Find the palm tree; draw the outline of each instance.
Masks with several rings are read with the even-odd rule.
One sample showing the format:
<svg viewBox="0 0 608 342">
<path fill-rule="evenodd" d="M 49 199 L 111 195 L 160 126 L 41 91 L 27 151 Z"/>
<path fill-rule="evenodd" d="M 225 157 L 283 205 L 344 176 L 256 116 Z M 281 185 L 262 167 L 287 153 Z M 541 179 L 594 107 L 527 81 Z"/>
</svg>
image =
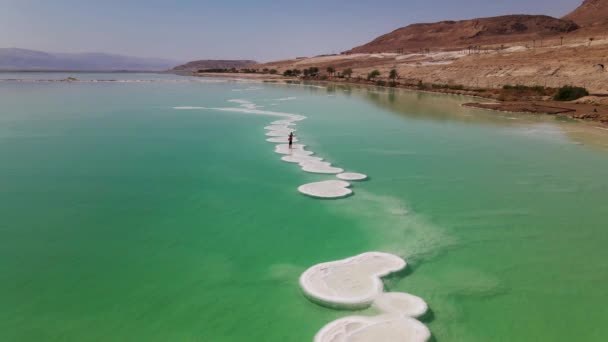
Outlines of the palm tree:
<svg viewBox="0 0 608 342">
<path fill-rule="evenodd" d="M 332 67 L 330 66 L 326 68 L 327 73 L 331 76 L 332 75 L 335 73 L 335 69 Z"/>
<path fill-rule="evenodd" d="M 308 71 L 309 76 L 313 77 L 318 76 L 319 72 L 319 69 L 316 67 L 310 67 L 309 66 Z"/>
<path fill-rule="evenodd" d="M 350 79 L 353 72 L 354 71 L 350 68 L 346 68 L 348 69 L 343 70 L 342 75 L 349 79 Z"/>
<path fill-rule="evenodd" d="M 389 77 L 394 83 L 398 77 L 398 73 L 396 69 L 391 69 L 389 73 Z"/>
<path fill-rule="evenodd" d="M 380 72 L 378 70 L 374 70 L 372 71 L 368 74 L 367 79 L 371 81 L 375 79 L 376 77 L 380 76 Z"/>
</svg>

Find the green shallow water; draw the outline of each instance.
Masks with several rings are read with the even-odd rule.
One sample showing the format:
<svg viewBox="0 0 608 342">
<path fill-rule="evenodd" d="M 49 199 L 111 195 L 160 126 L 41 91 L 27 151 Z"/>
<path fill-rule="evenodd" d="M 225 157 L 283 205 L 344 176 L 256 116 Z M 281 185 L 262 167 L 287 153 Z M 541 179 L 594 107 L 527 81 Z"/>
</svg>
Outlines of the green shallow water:
<svg viewBox="0 0 608 342">
<path fill-rule="evenodd" d="M 165 80 L 141 83 L 69 83 L 0 82 L 0 341 L 309 341 L 324 324 L 351 313 L 323 308 L 307 301 L 299 292 L 297 277 L 309 266 L 375 249 L 399 254 L 411 262 L 408 271 L 385 280 L 388 289 L 418 294 L 428 302 L 432 312 L 424 318 L 436 341 L 604 341 L 608 335 L 607 243 L 608 181 L 608 132 L 595 127 L 542 116 L 507 115 L 459 107 L 468 98 L 337 86 L 318 87 L 226 82 L 210 83 L 163 75 L 76 75 L 82 79 Z M 298 137 L 314 151 L 342 168 L 369 174 L 372 180 L 354 185 L 355 196 L 338 201 L 316 200 L 298 194 L 297 185 L 332 177 L 308 174 L 281 160 L 265 140 L 263 128 L 275 117 L 204 110 L 178 111 L 173 106 L 235 107 L 229 99 L 248 99 L 269 110 L 307 115 L 308 119 L 298 123 Z M 59 75 L 28 75 L 49 80 Z"/>
</svg>

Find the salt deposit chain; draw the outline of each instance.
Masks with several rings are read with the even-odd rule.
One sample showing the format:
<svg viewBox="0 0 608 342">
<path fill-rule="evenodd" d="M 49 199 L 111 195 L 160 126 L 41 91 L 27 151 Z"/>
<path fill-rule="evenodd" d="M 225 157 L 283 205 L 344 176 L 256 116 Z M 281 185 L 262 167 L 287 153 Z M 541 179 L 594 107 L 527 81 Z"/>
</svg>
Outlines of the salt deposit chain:
<svg viewBox="0 0 608 342">
<path fill-rule="evenodd" d="M 385 293 L 381 278 L 391 273 L 399 271 L 406 267 L 406 262 L 397 256 L 391 254 L 378 252 L 368 252 L 351 258 L 318 264 L 305 271 L 300 278 L 300 286 L 307 297 L 316 302 L 324 305 L 342 309 L 358 309 L 372 306 L 381 314 L 374 316 L 350 316 L 328 323 L 315 335 L 314 342 L 366 342 L 389 341 L 424 342 L 428 341 L 432 335 L 426 326 L 415 318 L 423 315 L 429 309 L 425 301 L 416 296 L 405 293 Z"/>
</svg>

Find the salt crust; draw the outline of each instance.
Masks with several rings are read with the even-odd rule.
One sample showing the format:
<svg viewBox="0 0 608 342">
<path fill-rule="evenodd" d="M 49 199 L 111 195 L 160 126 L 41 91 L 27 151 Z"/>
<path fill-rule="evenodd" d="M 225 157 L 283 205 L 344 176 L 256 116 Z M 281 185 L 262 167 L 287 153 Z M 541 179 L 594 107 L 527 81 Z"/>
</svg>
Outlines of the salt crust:
<svg viewBox="0 0 608 342">
<path fill-rule="evenodd" d="M 282 161 L 293 163 L 300 163 L 314 161 L 323 161 L 323 158 L 307 155 L 301 155 L 295 154 L 297 155 L 287 155 L 281 158 Z"/>
<path fill-rule="evenodd" d="M 369 252 L 341 260 L 323 263 L 313 266 L 304 272 L 300 278 L 300 285 L 305 295 L 313 301 L 332 307 L 352 309 L 369 307 L 376 298 L 383 293 L 383 284 L 380 278 L 391 273 L 399 271 L 406 267 L 406 263 L 403 259 L 391 254 L 379 252 Z M 324 195 L 328 188 L 330 194 L 335 193 L 337 189 L 345 189 L 350 183 L 336 180 L 309 184 L 299 187 L 300 192 L 302 187 L 308 186 L 308 189 L 319 190 L 318 194 Z"/>
<path fill-rule="evenodd" d="M 334 199 L 348 196 L 352 194 L 352 190 L 348 189 L 350 183 L 343 181 L 333 180 L 311 183 L 298 187 L 298 191 L 306 195 L 316 198 Z M 313 286 L 313 291 L 310 293 L 316 294 L 318 293 L 317 288 Z M 303 289 L 305 288 L 302 282 L 302 276 L 300 282 Z M 305 277 L 305 281 L 304 284 L 308 284 Z M 313 298 L 317 297 L 311 296 Z M 304 290 L 305 294 L 306 290 Z"/>
<path fill-rule="evenodd" d="M 342 180 L 353 181 L 355 181 L 364 180 L 368 178 L 368 176 L 364 174 L 358 173 L 347 172 L 345 173 L 341 173 L 336 176 L 338 178 Z"/>
<path fill-rule="evenodd" d="M 293 144 L 291 148 L 290 148 L 288 144 L 281 144 L 275 146 L 275 153 L 287 155 L 311 155 L 315 153 L 313 152 L 304 150 L 305 146 L 306 145 L 298 144 Z"/>
<path fill-rule="evenodd" d="M 295 123 L 293 121 L 289 120 L 278 120 L 270 123 L 272 124 L 270 125 L 294 125 Z"/>
<path fill-rule="evenodd" d="M 356 316 L 352 316 L 344 318 L 331 322 L 322 328 L 314 337 L 314 342 L 391 342 L 395 341 L 406 342 L 425 342 L 429 340 L 431 335 L 429 330 L 424 324 L 412 318 L 398 315 L 381 315 L 372 317 Z"/>
<path fill-rule="evenodd" d="M 269 137 L 288 137 L 290 133 L 289 131 L 270 131 L 265 134 L 265 135 Z"/>
<path fill-rule="evenodd" d="M 340 168 L 334 167 L 329 162 L 317 161 L 305 161 L 300 163 L 300 165 L 303 171 L 311 173 L 334 174 L 342 173 L 344 170 Z"/>
<path fill-rule="evenodd" d="M 282 131 L 285 130 L 291 131 L 295 131 L 295 129 L 291 128 L 286 125 L 272 125 L 264 127 L 264 129 L 273 131 L 274 130 Z"/>
<path fill-rule="evenodd" d="M 379 311 L 388 314 L 396 314 L 411 317 L 419 317 L 425 314 L 428 309 L 427 303 L 421 298 L 407 293 L 397 292 L 389 292 L 378 295 L 371 306 Z"/>
<path fill-rule="evenodd" d="M 429 340 L 431 335 L 429 329 L 422 323 L 411 317 L 418 317 L 426 313 L 428 307 L 425 301 L 418 297 L 407 293 L 384 293 L 381 277 L 388 274 L 403 269 L 406 265 L 404 260 L 391 254 L 376 252 L 369 252 L 351 258 L 315 265 L 304 272 L 300 278 L 300 285 L 307 296 L 317 302 L 339 308 L 358 309 L 371 305 L 383 314 L 368 317 L 362 316 L 350 316 L 328 323 L 315 335 L 314 342 L 369 342 L 388 341 L 425 342 Z"/>
<path fill-rule="evenodd" d="M 266 139 L 267 142 L 276 143 L 288 143 L 288 136 L 280 136 L 278 137 L 273 137 Z M 298 139 L 294 137 L 292 141 L 293 142 L 298 142 Z"/>
</svg>

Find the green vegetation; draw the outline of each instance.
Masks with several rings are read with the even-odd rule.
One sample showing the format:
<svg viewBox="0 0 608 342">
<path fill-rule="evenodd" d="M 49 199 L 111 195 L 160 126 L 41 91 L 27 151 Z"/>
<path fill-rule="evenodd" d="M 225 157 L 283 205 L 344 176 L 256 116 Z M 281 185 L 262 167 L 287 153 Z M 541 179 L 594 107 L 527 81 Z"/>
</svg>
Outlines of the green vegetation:
<svg viewBox="0 0 608 342">
<path fill-rule="evenodd" d="M 389 84 L 390 87 L 395 87 L 398 85 L 397 80 L 399 76 L 399 75 L 396 69 L 391 69 L 389 73 L 389 78 L 391 81 Z"/>
<path fill-rule="evenodd" d="M 308 69 L 304 69 L 304 76 L 315 77 L 319 75 L 319 68 L 315 67 L 309 67 Z"/>
<path fill-rule="evenodd" d="M 559 101 L 572 101 L 580 98 L 589 95 L 589 93 L 586 89 L 582 87 L 568 86 L 564 86 L 559 88 L 555 96 L 554 95 L 554 100 Z"/>
<path fill-rule="evenodd" d="M 288 69 L 283 72 L 283 76 L 290 77 L 297 77 L 302 74 L 301 70 L 297 69 Z"/>
<path fill-rule="evenodd" d="M 463 90 L 466 88 L 462 85 L 458 84 L 433 84 L 430 86 L 434 89 L 440 89 L 459 90 Z"/>
<path fill-rule="evenodd" d="M 198 72 L 201 73 L 234 73 L 239 72 L 234 68 L 230 69 L 222 68 L 211 68 L 209 69 L 199 69 Z"/>
<path fill-rule="evenodd" d="M 336 69 L 330 66 L 326 68 L 327 74 L 331 76 L 335 73 Z"/>
<path fill-rule="evenodd" d="M 396 69 L 391 69 L 389 73 L 389 79 L 391 79 L 394 83 L 399 76 L 398 73 Z"/>
<path fill-rule="evenodd" d="M 542 86 L 532 86 L 518 85 L 512 86 L 514 85 L 504 85 L 503 88 L 505 90 L 527 91 L 543 92 L 547 89 L 546 88 Z"/>
<path fill-rule="evenodd" d="M 380 76 L 381 73 L 377 70 L 374 70 L 369 73 L 368 72 L 367 79 L 371 81 L 372 81 L 379 76 Z"/>
<path fill-rule="evenodd" d="M 348 68 L 342 71 L 342 75 L 348 79 L 350 79 L 352 75 L 353 71 L 351 68 Z"/>
</svg>

